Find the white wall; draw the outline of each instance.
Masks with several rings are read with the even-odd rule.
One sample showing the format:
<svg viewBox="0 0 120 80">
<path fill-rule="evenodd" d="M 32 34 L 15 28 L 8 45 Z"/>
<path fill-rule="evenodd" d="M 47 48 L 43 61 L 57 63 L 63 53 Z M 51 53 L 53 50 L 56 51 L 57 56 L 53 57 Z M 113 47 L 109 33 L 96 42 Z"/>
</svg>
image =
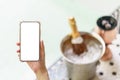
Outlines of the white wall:
<svg viewBox="0 0 120 80">
<path fill-rule="evenodd" d="M 61 56 L 60 47 L 60 42 L 63 37 L 71 31 L 68 24 L 67 19 L 70 16 L 75 16 L 79 30 L 90 31 L 95 25 L 96 27 L 96 19 L 100 16 L 109 14 L 120 5 L 120 1 L 118 0 L 0 0 L 0 55 L 0 80 L 33 80 L 35 77 L 34 73 L 31 70 L 26 64 L 27 63 L 21 63 L 18 58 L 16 51 L 18 48 L 16 45 L 16 43 L 19 39 L 19 22 L 25 20 L 37 20 L 41 22 L 42 32 L 42 39 L 43 39 L 45 43 L 46 53 L 46 63 L 48 68 L 55 60 Z"/>
</svg>

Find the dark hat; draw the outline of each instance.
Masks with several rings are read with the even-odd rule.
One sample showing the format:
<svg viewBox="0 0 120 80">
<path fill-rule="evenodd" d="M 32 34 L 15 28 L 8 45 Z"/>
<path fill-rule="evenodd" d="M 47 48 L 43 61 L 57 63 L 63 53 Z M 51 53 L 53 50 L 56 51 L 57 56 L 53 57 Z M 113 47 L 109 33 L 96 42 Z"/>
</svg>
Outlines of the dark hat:
<svg viewBox="0 0 120 80">
<path fill-rule="evenodd" d="M 117 20 L 111 16 L 103 16 L 101 17 L 97 20 L 97 24 L 100 29 L 106 30 L 110 30 L 114 29 L 117 25 Z"/>
</svg>

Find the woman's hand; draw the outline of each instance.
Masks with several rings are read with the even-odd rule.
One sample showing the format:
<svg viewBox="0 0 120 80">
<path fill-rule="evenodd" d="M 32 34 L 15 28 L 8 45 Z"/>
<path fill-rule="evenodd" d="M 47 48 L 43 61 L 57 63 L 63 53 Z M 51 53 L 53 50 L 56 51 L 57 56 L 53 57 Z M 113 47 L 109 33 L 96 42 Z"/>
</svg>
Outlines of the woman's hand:
<svg viewBox="0 0 120 80">
<path fill-rule="evenodd" d="M 40 43 L 40 57 L 39 61 L 27 61 L 27 63 L 29 66 L 33 71 L 36 75 L 37 76 L 37 80 L 49 80 L 48 72 L 47 71 L 45 63 L 45 55 L 44 44 L 42 40 Z M 20 56 L 20 50 L 17 50 L 17 54 L 18 52 Z M 17 43 L 17 46 L 20 46 L 20 43 Z"/>
<path fill-rule="evenodd" d="M 106 45 L 106 49 L 104 54 L 101 59 L 102 61 L 106 61 L 112 59 L 112 53 L 109 47 L 107 46 Z"/>
</svg>

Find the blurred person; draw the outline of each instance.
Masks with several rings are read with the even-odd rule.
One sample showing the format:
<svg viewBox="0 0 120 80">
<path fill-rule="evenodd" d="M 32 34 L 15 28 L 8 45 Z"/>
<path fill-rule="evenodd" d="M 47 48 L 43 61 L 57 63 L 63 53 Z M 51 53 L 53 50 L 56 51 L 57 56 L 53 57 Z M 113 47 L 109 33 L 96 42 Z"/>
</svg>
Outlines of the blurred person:
<svg viewBox="0 0 120 80">
<path fill-rule="evenodd" d="M 103 39 L 105 43 L 106 47 L 105 53 L 104 54 L 100 60 L 99 59 L 99 63 L 96 68 L 96 74 L 99 79 L 100 80 L 120 80 L 120 63 L 119 65 L 120 59 L 120 34 L 117 33 L 118 29 L 117 31 L 117 23 L 116 19 L 111 16 L 104 16 L 100 17 L 97 21 L 97 25 L 99 26 L 95 28 L 95 32 L 99 34 Z"/>
</svg>

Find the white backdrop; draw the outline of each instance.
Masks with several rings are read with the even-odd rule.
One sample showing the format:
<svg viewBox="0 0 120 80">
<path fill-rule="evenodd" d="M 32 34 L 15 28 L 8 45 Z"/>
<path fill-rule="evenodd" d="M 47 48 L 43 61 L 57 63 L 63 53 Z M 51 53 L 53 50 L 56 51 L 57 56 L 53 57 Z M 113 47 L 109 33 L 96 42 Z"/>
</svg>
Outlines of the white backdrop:
<svg viewBox="0 0 120 80">
<path fill-rule="evenodd" d="M 96 27 L 96 19 L 102 15 L 109 15 L 115 9 L 120 5 L 120 0 L 0 0 L 0 47 L 0 80 L 33 80 L 35 77 L 34 73 L 31 70 L 26 64 L 27 63 L 21 63 L 18 58 L 16 51 L 18 48 L 15 43 L 19 41 L 19 22 L 25 20 L 36 20 L 41 22 L 41 26 L 42 32 L 41 36 L 44 41 L 45 45 L 46 55 L 46 64 L 48 68 L 56 59 L 57 59 L 61 56 L 60 47 L 60 42 L 65 35 L 70 33 L 71 30 L 70 29 L 67 20 L 69 16 L 74 16 L 76 19 L 79 30 L 90 31 L 95 25 Z"/>
</svg>

